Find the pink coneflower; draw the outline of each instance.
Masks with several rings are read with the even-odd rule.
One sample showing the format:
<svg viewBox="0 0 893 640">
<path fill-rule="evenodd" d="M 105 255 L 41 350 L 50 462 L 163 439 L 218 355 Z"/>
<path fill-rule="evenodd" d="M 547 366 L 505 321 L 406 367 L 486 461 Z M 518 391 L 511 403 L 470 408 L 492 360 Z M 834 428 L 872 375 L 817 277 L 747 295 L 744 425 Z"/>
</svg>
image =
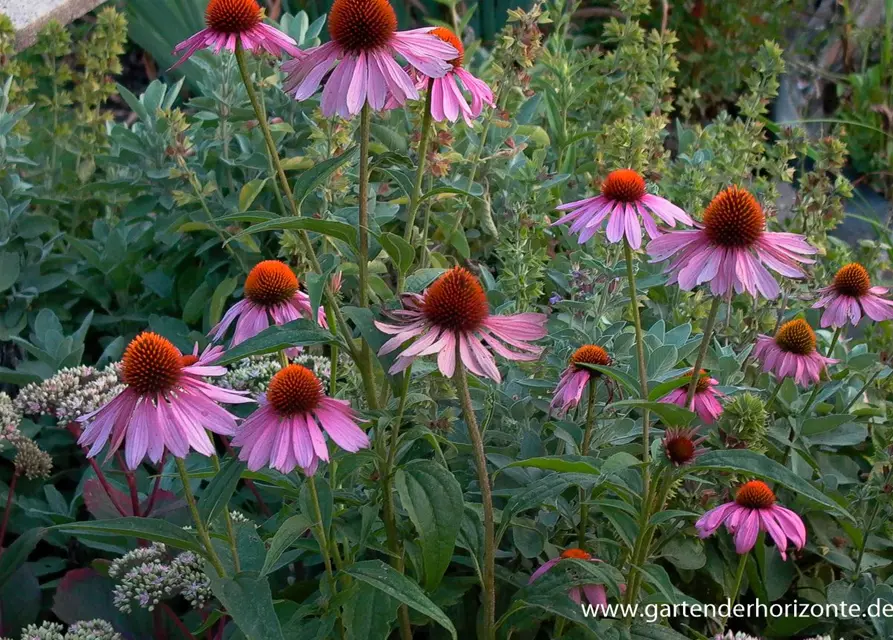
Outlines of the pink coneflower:
<svg viewBox="0 0 893 640">
<path fill-rule="evenodd" d="M 283 51 L 294 57 L 302 56 L 302 52 L 297 48 L 297 44 L 290 36 L 263 22 L 264 12 L 255 0 L 210 0 L 205 13 L 206 28 L 177 45 L 174 51 L 175 56 L 183 51 L 183 55 L 173 67 L 179 66 L 200 49 L 212 47 L 217 55 L 223 48 L 235 53 L 237 41 L 245 49 L 253 53 L 264 50 L 277 57 Z"/>
<path fill-rule="evenodd" d="M 225 335 L 232 323 L 236 322 L 235 331 L 230 346 L 235 346 L 256 335 L 270 326 L 270 320 L 276 325 L 282 325 L 302 317 L 308 318 L 313 314 L 309 296 L 300 290 L 297 277 L 285 263 L 273 260 L 259 262 L 249 273 L 244 286 L 245 298 L 231 307 L 216 326 L 211 331 L 214 340 L 219 340 Z M 320 306 L 317 316 L 317 321 L 322 327 L 327 327 L 324 309 Z M 285 351 L 289 357 L 294 357 L 300 349 L 292 348 Z"/>
<path fill-rule="evenodd" d="M 841 268 L 835 275 L 832 285 L 819 290 L 820 298 L 812 308 L 826 308 L 821 319 L 821 328 L 831 327 L 838 328 L 845 326 L 848 318 L 853 326 L 858 325 L 863 313 L 874 321 L 883 321 L 893 319 L 893 301 L 883 298 L 888 291 L 885 287 L 872 287 L 869 274 L 863 266 L 857 263 L 851 263 Z"/>
<path fill-rule="evenodd" d="M 753 480 L 742 485 L 736 495 L 734 502 L 726 503 L 707 512 L 696 522 L 695 526 L 701 539 L 709 537 L 724 523 L 729 533 L 733 535 L 737 554 L 747 554 L 754 546 L 759 532 L 764 531 L 770 535 L 779 551 L 782 559 L 787 560 L 786 552 L 789 540 L 797 550 L 804 548 L 806 540 L 806 530 L 802 519 L 794 512 L 777 504 L 775 494 L 763 481 Z"/>
<path fill-rule="evenodd" d="M 706 440 L 706 436 L 698 437 L 698 428 L 689 428 L 671 427 L 666 430 L 662 443 L 666 457 L 674 466 L 683 466 L 691 464 L 696 458 L 706 452 L 706 449 L 698 447 Z"/>
<path fill-rule="evenodd" d="M 436 78 L 444 76 L 452 67 L 450 61 L 456 58 L 458 53 L 454 47 L 431 34 L 431 27 L 397 33 L 397 16 L 388 0 L 335 0 L 328 17 L 331 41 L 306 51 L 303 56 L 282 65 L 288 75 L 283 84 L 284 90 L 301 102 L 314 94 L 327 74 L 331 71 L 322 94 L 321 109 L 325 116 L 337 115 L 346 118 L 356 115 L 367 101 L 373 110 L 382 110 L 389 96 L 400 106 L 408 99 L 418 99 L 418 92 L 406 71 L 400 67 L 393 56 L 400 55 L 414 68 L 426 76 Z"/>
<path fill-rule="evenodd" d="M 758 293 L 767 298 L 776 298 L 779 292 L 778 284 L 765 267 L 785 276 L 799 279 L 805 275 L 797 263 L 812 264 L 813 260 L 803 257 L 817 253 L 800 234 L 768 232 L 764 213 L 759 203 L 749 192 L 733 185 L 718 194 L 706 208 L 702 223 L 693 231 L 674 231 L 654 240 L 647 247 L 653 263 L 676 256 L 664 271 L 670 274 L 669 283 L 678 283 L 683 290 L 690 290 L 701 283 L 710 282 L 713 295 L 723 295 L 733 290 L 738 293 L 746 291 L 755 297 Z"/>
<path fill-rule="evenodd" d="M 725 396 L 715 388 L 718 384 L 717 380 L 711 377 L 702 369 L 700 375 L 697 380 L 695 393 L 691 407 L 706 424 L 711 424 L 723 413 L 723 408 L 718 399 Z M 674 390 L 659 400 L 660 402 L 671 403 L 687 408 L 687 396 L 691 383 Z M 688 375 L 694 376 L 693 369 Z"/>
<path fill-rule="evenodd" d="M 404 294 L 402 298 L 404 309 L 388 314 L 401 324 L 389 324 L 376 321 L 375 325 L 382 332 L 393 336 L 382 347 L 378 355 L 385 355 L 396 350 L 409 340 L 421 336 L 416 342 L 400 353 L 390 370 L 391 374 L 404 370 L 419 356 L 438 354 L 438 366 L 443 375 L 451 377 L 455 371 L 457 346 L 464 366 L 475 375 L 486 376 L 499 383 L 501 376 L 490 349 L 508 360 L 531 361 L 539 359 L 542 349 L 528 342 L 546 336 L 546 315 L 536 313 L 525 313 L 508 316 L 490 316 L 486 295 L 478 279 L 464 268 L 455 267 L 442 275 L 422 294 Z M 518 350 L 508 349 L 508 345 Z"/>
<path fill-rule="evenodd" d="M 576 350 L 570 359 L 568 366 L 563 372 L 554 392 L 550 407 L 559 416 L 563 416 L 569 410 L 577 406 L 587 385 L 593 377 L 600 377 L 600 373 L 582 366 L 586 364 L 608 366 L 612 363 L 612 359 L 602 347 L 595 345 L 584 345 Z"/>
<path fill-rule="evenodd" d="M 481 114 L 484 104 L 495 106 L 493 94 L 489 86 L 463 68 L 464 54 L 464 47 L 460 39 L 449 29 L 442 27 L 436 27 L 430 33 L 451 45 L 458 51 L 458 56 L 450 61 L 452 67 L 443 77 L 433 78 L 431 85 L 432 96 L 431 103 L 431 114 L 434 120 L 440 122 L 446 120 L 454 123 L 461 114 L 468 127 Z M 416 89 L 423 90 L 429 86 L 429 77 L 417 74 Z M 470 107 L 462 91 L 462 86 L 471 96 Z"/>
<path fill-rule="evenodd" d="M 568 595 L 575 604 L 581 604 L 584 596 L 589 603 L 602 612 L 607 605 L 607 595 L 604 585 L 596 584 L 589 584 L 580 586 L 575 586 L 568 590 Z M 528 584 L 531 584 L 557 565 L 563 559 L 573 559 L 592 562 L 602 562 L 579 548 L 570 548 L 561 553 L 559 557 L 549 560 L 540 566 L 530 577 Z"/>
<path fill-rule="evenodd" d="M 235 417 L 216 403 L 243 403 L 252 401 L 239 392 L 218 389 L 202 379 L 222 376 L 226 371 L 224 367 L 212 366 L 210 358 L 217 359 L 220 353 L 208 349 L 203 356 L 183 356 L 171 342 L 155 333 L 146 332 L 137 336 L 125 350 L 122 363 L 122 378 L 127 387 L 111 401 L 96 411 L 78 418 L 78 422 L 88 423 L 77 443 L 92 446 L 87 456 L 94 457 L 110 441 L 109 455 L 117 451 L 124 441 L 126 464 L 132 469 L 136 468 L 147 454 L 152 462 L 158 462 L 166 449 L 179 458 L 184 458 L 191 448 L 208 457 L 216 452 L 205 430 L 232 436 L 236 427 Z"/>
<path fill-rule="evenodd" d="M 774 338 L 764 335 L 758 336 L 753 355 L 763 362 L 763 371 L 773 373 L 777 378 L 793 377 L 798 385 L 806 387 L 819 381 L 821 373 L 830 365 L 839 361 L 821 355 L 816 349 L 816 334 L 804 319 L 795 319 L 784 324 L 779 328 Z"/>
<path fill-rule="evenodd" d="M 579 234 L 578 243 L 583 244 L 590 239 L 609 215 L 606 231 L 608 241 L 615 244 L 625 238 L 633 249 L 640 249 L 642 240 L 642 223 L 652 241 L 661 235 L 653 216 L 672 227 L 678 222 L 690 226 L 694 222 L 684 211 L 667 200 L 646 192 L 645 179 L 637 172 L 628 168 L 612 171 L 601 184 L 601 195 L 557 206 L 557 210 L 571 212 L 552 224 L 552 226 L 571 222 L 570 231 Z"/>
<path fill-rule="evenodd" d="M 324 393 L 320 381 L 308 368 L 293 364 L 282 369 L 272 377 L 266 394 L 260 398 L 261 407 L 244 421 L 232 443 L 240 448 L 239 459 L 247 462 L 250 470 L 255 471 L 267 465 L 284 473 L 289 473 L 299 466 L 306 475 L 314 475 L 320 460 L 329 461 L 329 454 L 323 431 L 342 449 L 353 452 L 369 447 L 369 440 L 366 434 L 357 424 L 357 417 L 348 402 L 328 397 Z"/>
</svg>

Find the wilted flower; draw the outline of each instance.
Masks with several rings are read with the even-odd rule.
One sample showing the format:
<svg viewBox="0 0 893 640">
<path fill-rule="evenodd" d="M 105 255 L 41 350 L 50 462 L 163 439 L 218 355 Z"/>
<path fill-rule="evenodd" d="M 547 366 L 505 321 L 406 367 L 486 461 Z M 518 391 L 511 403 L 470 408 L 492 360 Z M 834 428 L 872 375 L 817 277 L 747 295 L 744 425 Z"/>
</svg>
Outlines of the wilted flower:
<svg viewBox="0 0 893 640">
<path fill-rule="evenodd" d="M 767 270 L 767 266 L 782 275 L 793 278 L 802 278 L 805 274 L 797 264 L 815 262 L 807 257 L 817 252 L 800 234 L 767 232 L 765 215 L 758 201 L 745 189 L 734 186 L 719 193 L 705 210 L 703 220 L 696 230 L 671 232 L 651 241 L 647 250 L 654 263 L 674 258 L 664 271 L 670 274 L 669 283 L 678 283 L 683 290 L 690 290 L 700 284 L 709 282 L 714 295 L 719 296 L 734 291 L 738 293 L 746 291 L 752 295 L 775 299 L 779 292 L 778 284 Z"/>
<path fill-rule="evenodd" d="M 78 442 L 82 445 L 92 445 L 87 456 L 94 457 L 110 442 L 109 455 L 117 451 L 124 441 L 126 463 L 132 469 L 136 468 L 146 455 L 154 462 L 159 462 L 166 448 L 177 458 L 184 458 L 191 448 L 207 457 L 216 453 L 205 429 L 224 435 L 232 435 L 235 431 L 235 417 L 216 403 L 243 403 L 252 401 L 238 392 L 222 390 L 206 382 L 204 378 L 222 376 L 226 371 L 225 367 L 213 366 L 206 360 L 191 361 L 194 356 L 183 356 L 172 343 L 158 334 L 145 332 L 133 339 L 125 351 L 122 363 L 122 378 L 127 387 L 111 401 L 99 409 L 78 419 L 87 425 Z M 207 351 L 205 357 L 212 358 L 216 351 Z"/>
<path fill-rule="evenodd" d="M 563 372 L 553 394 L 553 398 L 550 404 L 550 409 L 555 411 L 560 416 L 579 404 L 584 390 L 593 378 L 599 378 L 601 374 L 597 371 L 581 366 L 587 364 L 591 365 L 608 366 L 612 363 L 612 359 L 603 348 L 597 345 L 584 345 L 576 350 L 570 359 L 568 366 Z"/>
<path fill-rule="evenodd" d="M 406 341 L 419 337 L 417 341 L 399 354 L 389 372 L 393 374 L 404 370 L 419 356 L 438 354 L 438 366 L 443 375 L 450 377 L 454 374 L 458 349 L 462 364 L 475 375 L 486 376 L 499 383 L 501 376 L 489 348 L 506 359 L 518 361 L 532 361 L 539 358 L 542 349 L 528 343 L 545 337 L 547 316 L 536 313 L 525 313 L 508 316 L 490 316 L 486 295 L 477 278 L 464 268 L 456 267 L 441 275 L 422 295 L 405 293 L 402 297 L 404 309 L 388 313 L 400 324 L 389 324 L 376 321 L 375 326 L 382 332 L 394 336 L 382 346 L 379 355 L 385 355 L 399 349 Z"/>
<path fill-rule="evenodd" d="M 666 430 L 662 445 L 667 458 L 674 466 L 682 466 L 690 464 L 700 455 L 706 452 L 706 449 L 698 447 L 706 440 L 706 436 L 698 437 L 698 428 L 689 428 L 671 427 Z"/>
<path fill-rule="evenodd" d="M 297 57 L 303 55 L 294 39 L 281 31 L 263 22 L 264 12 L 255 0 L 210 0 L 205 13 L 206 27 L 175 47 L 174 54 L 184 53 L 174 66 L 179 66 L 200 49 L 211 47 L 217 55 L 223 48 L 235 53 L 237 42 L 245 49 L 254 53 L 264 50 L 277 57 L 283 51 L 292 56 Z"/>
<path fill-rule="evenodd" d="M 816 349 L 816 335 L 807 322 L 798 318 L 783 324 L 778 330 L 774 338 L 764 335 L 758 336 L 754 354 L 763 364 L 763 371 L 774 373 L 777 378 L 793 377 L 797 384 L 806 387 L 819 381 L 822 371 L 826 370 L 827 365 L 839 362 L 821 355 Z"/>
<path fill-rule="evenodd" d="M 288 474 L 298 465 L 306 475 L 314 475 L 320 459 L 329 461 L 329 453 L 323 430 L 340 447 L 351 453 L 370 446 L 368 436 L 357 424 L 357 417 L 348 402 L 326 396 L 318 379 L 309 369 L 299 365 L 290 365 L 277 373 L 271 381 L 266 394 L 260 397 L 260 408 L 245 420 L 232 443 L 240 448 L 239 459 L 247 462 L 249 469 L 255 471 L 266 465 Z"/>
<path fill-rule="evenodd" d="M 418 99 L 418 93 L 410 77 L 395 60 L 395 55 L 400 55 L 414 68 L 428 77 L 440 78 L 452 68 L 450 62 L 459 54 L 453 46 L 432 35 L 430 27 L 397 33 L 397 17 L 388 0 L 335 0 L 328 16 L 330 41 L 307 51 L 302 56 L 281 65 L 288 74 L 282 88 L 300 102 L 314 94 L 327 75 L 320 108 L 327 118 L 336 114 L 346 119 L 357 114 L 367 102 L 373 110 L 382 110 L 389 96 L 400 106 L 408 99 Z"/>
<path fill-rule="evenodd" d="M 551 225 L 570 223 L 570 232 L 579 234 L 578 242 L 582 244 L 588 241 L 600 228 L 604 220 L 608 219 L 606 234 L 609 242 L 616 243 L 625 238 L 633 249 L 640 249 L 642 239 L 642 224 L 652 240 L 661 235 L 653 216 L 672 227 L 678 222 L 690 226 L 694 222 L 684 211 L 667 200 L 646 192 L 645 179 L 637 172 L 628 168 L 612 171 L 601 184 L 601 195 L 557 206 L 558 211 L 571 211 Z"/>
<path fill-rule="evenodd" d="M 877 322 L 893 319 L 893 301 L 882 297 L 889 291 L 885 287 L 872 287 L 869 274 L 863 266 L 857 263 L 849 263 L 837 272 L 831 285 L 819 290 L 820 298 L 812 307 L 825 309 L 821 319 L 821 327 L 843 327 L 848 321 L 854 326 L 858 324 L 863 314 Z"/>
<path fill-rule="evenodd" d="M 701 539 L 705 538 L 713 534 L 723 523 L 734 538 L 737 553 L 744 554 L 752 549 L 760 531 L 767 532 L 775 543 L 782 558 L 786 560 L 786 552 L 789 539 L 796 549 L 802 549 L 806 541 L 806 531 L 803 521 L 796 513 L 776 503 L 776 497 L 772 490 L 762 481 L 752 480 L 740 487 L 733 502 L 724 504 L 705 513 L 695 524 Z"/>
<path fill-rule="evenodd" d="M 596 583 L 573 587 L 568 591 L 568 595 L 577 605 L 581 604 L 584 596 L 589 603 L 601 611 L 607 604 L 607 594 L 604 586 Z M 531 584 L 554 567 L 563 559 L 573 559 L 594 562 L 602 562 L 579 548 L 570 548 L 561 553 L 559 557 L 554 558 L 542 564 L 530 577 L 528 584 Z"/>
<path fill-rule="evenodd" d="M 211 332 L 214 340 L 220 340 L 235 321 L 236 324 L 231 346 L 235 346 L 256 335 L 270 326 L 270 319 L 276 325 L 282 325 L 299 318 L 312 316 L 312 308 L 309 296 L 300 290 L 298 279 L 288 265 L 283 262 L 275 260 L 265 260 L 253 267 L 246 279 L 244 290 L 245 298 L 231 307 Z M 317 321 L 320 326 L 327 327 L 324 309 L 320 307 L 317 314 Z M 288 357 L 294 357 L 301 349 L 291 348 L 286 351 Z"/>
<path fill-rule="evenodd" d="M 723 413 L 723 408 L 717 398 L 725 396 L 715 388 L 718 384 L 717 380 L 709 376 L 706 371 L 702 369 L 698 379 L 674 390 L 659 400 L 661 402 L 672 403 L 688 409 L 687 398 L 691 384 L 696 384 L 696 389 L 691 407 L 705 423 L 711 424 Z M 686 374 L 694 377 L 694 370 Z"/>
</svg>

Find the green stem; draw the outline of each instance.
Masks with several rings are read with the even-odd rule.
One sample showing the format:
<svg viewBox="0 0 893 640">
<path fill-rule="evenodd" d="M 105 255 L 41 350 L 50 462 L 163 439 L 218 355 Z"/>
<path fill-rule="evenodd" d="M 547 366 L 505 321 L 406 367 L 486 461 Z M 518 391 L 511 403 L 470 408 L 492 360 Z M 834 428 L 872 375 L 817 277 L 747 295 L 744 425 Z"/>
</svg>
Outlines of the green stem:
<svg viewBox="0 0 893 640">
<path fill-rule="evenodd" d="M 324 563 L 326 572 L 332 589 L 334 594 L 336 587 L 328 542 L 328 537 L 326 531 L 317 490 L 315 484 L 314 475 L 307 476 L 307 481 L 316 520 L 315 526 L 317 533 L 320 550 Z"/>
<path fill-rule="evenodd" d="M 748 559 L 748 554 L 746 553 L 740 555 L 739 564 L 736 573 L 734 586 L 730 594 L 730 609 L 734 606 L 737 601 L 744 573 Z M 724 630 L 729 616 L 723 616 L 721 622 L 721 629 Z"/>
<path fill-rule="evenodd" d="M 367 101 L 362 108 L 359 132 L 360 140 L 358 222 L 358 235 L 359 303 L 361 308 L 369 308 L 369 276 L 368 272 L 369 252 L 369 200 L 368 196 L 369 184 L 369 151 L 371 120 L 371 110 Z M 369 404 L 373 407 L 377 407 L 376 389 L 373 377 L 373 365 L 371 349 L 367 341 L 362 340 L 359 366 L 363 377 Z"/>
<path fill-rule="evenodd" d="M 429 255 L 428 242 L 431 216 L 432 208 L 430 198 L 425 204 L 425 211 L 423 224 L 422 235 L 420 242 L 420 246 L 422 251 L 421 255 L 419 268 L 423 269 L 428 267 Z M 427 180 L 427 190 L 431 189 L 433 182 L 432 176 L 429 173 Z"/>
<path fill-rule="evenodd" d="M 588 393 L 587 416 L 586 425 L 581 446 L 581 454 L 586 457 L 589 452 L 592 436 L 596 422 L 595 402 L 597 385 L 596 378 L 591 377 L 588 386 Z M 580 520 L 578 528 L 578 548 L 586 550 L 586 535 L 588 520 L 588 502 L 590 491 L 580 488 L 579 492 L 580 508 Z"/>
<path fill-rule="evenodd" d="M 865 391 L 874 381 L 879 375 L 881 371 L 878 370 L 868 379 L 860 389 L 854 396 L 843 410 L 843 413 L 848 413 L 849 411 L 855 403 L 862 395 Z"/>
<path fill-rule="evenodd" d="M 226 576 L 225 570 L 213 546 L 208 530 L 199 513 L 194 495 L 192 493 L 188 473 L 183 460 L 175 456 L 175 460 L 184 490 L 184 495 L 197 532 L 206 550 L 208 558 L 220 577 Z"/>
<path fill-rule="evenodd" d="M 866 524 L 865 528 L 862 533 L 862 538 L 859 545 L 859 550 L 852 577 L 853 583 L 857 580 L 860 574 L 861 567 L 868 539 L 871 533 L 876 518 L 883 503 L 881 499 L 875 499 L 874 502 L 872 513 Z M 882 486 L 888 485 L 893 479 L 893 467 L 891 467 Z"/>
<path fill-rule="evenodd" d="M 241 571 L 240 562 L 232 518 L 227 504 L 224 507 L 224 517 L 228 541 L 233 560 L 234 569 L 237 574 Z M 219 461 L 216 455 L 212 455 L 211 460 L 215 473 L 219 473 L 220 469 Z"/>
<path fill-rule="evenodd" d="M 415 219 L 417 215 L 425 172 L 429 137 L 431 132 L 432 116 L 431 112 L 433 79 L 429 79 L 428 86 L 418 150 L 418 164 L 412 193 L 410 198 L 408 216 L 404 237 L 407 242 L 411 242 L 413 235 Z"/>
<path fill-rule="evenodd" d="M 709 346 L 719 309 L 723 300 L 719 297 L 714 297 L 704 330 L 702 339 L 693 368 L 692 379 L 688 386 L 688 392 L 685 406 L 691 409 L 693 405 L 694 398 L 698 385 L 701 369 Z"/>
<path fill-rule="evenodd" d="M 241 43 L 237 40 L 235 53 L 243 83 L 258 120 L 267 147 L 268 153 L 283 192 L 285 193 L 293 216 L 300 217 L 300 212 L 281 162 L 278 152 L 256 91 L 251 80 Z M 340 332 L 345 338 L 350 357 L 357 363 L 367 394 L 367 401 L 371 409 L 378 409 L 377 399 L 374 393 L 375 388 L 371 368 L 371 353 L 367 360 L 367 364 L 360 362 L 360 356 L 349 338 L 352 334 L 338 305 L 330 284 L 326 284 L 325 292 L 327 307 L 332 309 Z M 318 274 L 323 273 L 308 233 L 304 230 L 300 230 L 298 234 L 313 271 Z M 368 172 L 366 172 L 366 181 L 368 187 Z M 361 229 L 361 236 L 365 233 Z"/>
<path fill-rule="evenodd" d="M 785 378 L 779 378 L 777 383 L 770 396 L 767 400 L 765 406 L 766 411 L 768 412 L 772 406 L 783 384 Z"/>
<path fill-rule="evenodd" d="M 837 344 L 842 333 L 843 327 L 838 327 L 833 335 L 831 343 L 827 352 L 826 357 L 832 357 L 833 352 Z"/>
<path fill-rule="evenodd" d="M 494 639 L 495 627 L 495 530 L 491 487 L 489 478 L 483 437 L 473 410 L 467 379 L 466 371 L 457 344 L 456 349 L 456 369 L 453 377 L 459 400 L 461 404 L 469 436 L 471 441 L 482 499 L 484 534 L 484 555 L 482 571 L 482 595 L 484 611 L 483 622 L 483 640 L 490 640 Z"/>
</svg>

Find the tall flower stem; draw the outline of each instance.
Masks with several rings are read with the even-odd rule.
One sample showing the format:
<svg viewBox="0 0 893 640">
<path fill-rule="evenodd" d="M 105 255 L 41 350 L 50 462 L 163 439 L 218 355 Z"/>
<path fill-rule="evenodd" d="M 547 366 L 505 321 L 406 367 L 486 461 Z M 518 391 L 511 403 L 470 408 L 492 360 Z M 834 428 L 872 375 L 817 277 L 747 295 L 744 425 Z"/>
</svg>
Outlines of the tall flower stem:
<svg viewBox="0 0 893 640">
<path fill-rule="evenodd" d="M 403 239 L 411 243 L 416 219 L 419 207 L 426 165 L 429 138 L 432 127 L 432 113 L 431 115 L 433 79 L 429 79 L 418 149 L 418 163 L 412 193 L 409 200 L 408 216 Z M 402 291 L 404 278 L 402 271 L 398 277 L 398 293 Z M 425 251 L 424 244 L 421 251 Z"/>
<path fill-rule="evenodd" d="M 318 540 L 327 575 L 333 590 L 335 589 L 335 583 L 330 554 L 327 534 L 326 530 L 314 477 L 312 475 L 307 477 L 307 481 L 316 520 L 316 525 Z"/>
<path fill-rule="evenodd" d="M 692 380 L 688 386 L 688 392 L 685 406 L 691 409 L 697 389 L 701 369 L 707 353 L 718 313 L 723 301 L 720 297 L 714 297 L 712 303 L 704 330 L 702 339 L 694 365 L 692 376 Z"/>
<path fill-rule="evenodd" d="M 2 523 L 0 526 L 0 554 L 3 554 L 3 542 L 4 542 L 10 515 L 13 500 L 18 479 L 20 474 L 17 468 L 14 472 L 8 488 L 8 493 L 3 516 Z"/>
<path fill-rule="evenodd" d="M 237 41 L 235 54 L 246 91 L 259 122 L 259 127 L 265 140 L 269 156 L 282 189 L 286 196 L 293 216 L 300 217 L 300 212 L 284 170 L 262 106 L 250 77 L 241 43 Z M 344 337 L 351 357 L 358 365 L 370 407 L 374 409 L 378 407 L 371 367 L 371 355 L 366 358 L 366 362 L 360 362 L 361 354 L 357 353 L 349 338 L 352 334 L 338 305 L 330 283 L 325 288 L 327 307 L 333 310 L 340 332 Z M 317 274 L 323 273 L 308 233 L 304 230 L 299 230 L 298 235 L 313 270 Z M 366 182 L 368 187 L 368 171 L 366 171 Z M 368 243 L 368 230 L 366 230 L 366 237 Z M 361 236 L 365 233 L 361 230 Z"/>
<path fill-rule="evenodd" d="M 197 507 L 196 501 L 191 489 L 189 475 L 182 458 L 175 457 L 175 460 L 184 490 L 184 495 L 197 532 L 206 550 L 208 558 L 211 563 L 220 576 L 225 576 L 226 572 L 214 548 L 206 525 L 202 520 Z"/>
<path fill-rule="evenodd" d="M 587 456 L 589 452 L 592 437 L 596 422 L 596 417 L 595 404 L 597 385 L 595 377 L 591 377 L 589 382 L 586 425 L 580 451 L 583 456 Z M 580 510 L 580 520 L 578 528 L 578 547 L 585 550 L 586 546 L 586 535 L 588 519 L 588 500 L 590 496 L 590 491 L 580 488 L 579 492 Z"/>
<path fill-rule="evenodd" d="M 872 532 L 875 520 L 881 508 L 885 501 L 875 498 L 871 515 L 868 519 L 863 530 L 854 569 L 852 575 L 852 581 L 855 582 L 859 577 L 866 547 L 868 539 Z M 892 466 L 886 477 L 882 486 L 886 487 L 893 479 L 893 468 Z M 2 538 L 0 538 L 0 543 L 2 543 Z"/>
<path fill-rule="evenodd" d="M 227 504 L 223 506 L 224 518 L 228 541 L 233 560 L 234 569 L 237 573 L 241 571 L 240 562 L 237 546 L 234 528 L 231 515 Z M 219 460 L 216 455 L 211 455 L 211 462 L 216 475 L 220 470 Z"/>
<path fill-rule="evenodd" d="M 482 594 L 484 610 L 483 631 L 483 640 L 493 640 L 495 632 L 495 532 L 492 493 L 488 472 L 483 437 L 473 410 L 467 379 L 466 371 L 457 344 L 456 349 L 456 369 L 453 377 L 472 446 L 481 493 L 483 512 L 484 538 L 484 555 L 482 571 Z"/>
<path fill-rule="evenodd" d="M 396 418 L 391 428 L 387 457 L 384 467 L 379 473 L 381 482 L 383 513 L 388 548 L 391 554 L 391 565 L 402 574 L 406 569 L 397 529 L 395 509 L 393 494 L 393 481 L 400 430 L 405 412 L 410 384 L 411 366 L 404 371 L 404 378 Z M 400 626 L 401 640 L 412 640 L 412 632 L 408 609 L 405 605 L 401 605 L 399 610 Z"/>
<path fill-rule="evenodd" d="M 833 352 L 842 334 L 843 327 L 837 327 L 833 336 L 829 348 L 826 354 L 826 357 L 832 357 Z"/>
<path fill-rule="evenodd" d="M 369 252 L 369 201 L 368 197 L 369 183 L 369 152 L 371 121 L 371 110 L 367 101 L 362 108 L 360 116 L 359 140 L 360 144 L 359 173 L 358 226 L 358 235 L 359 303 L 361 308 L 369 308 L 369 276 L 368 272 Z M 375 385 L 372 376 L 373 368 L 372 355 L 369 343 L 363 340 L 361 346 L 359 367 L 366 372 L 364 379 L 369 381 L 366 388 L 367 395 L 372 394 L 368 400 L 371 404 L 375 402 Z"/>
<path fill-rule="evenodd" d="M 765 408 L 768 413 L 773 404 L 784 382 L 784 378 L 777 379 L 777 383 L 765 404 Z"/>
<path fill-rule="evenodd" d="M 736 572 L 734 585 L 732 590 L 729 595 L 730 605 L 729 609 L 733 608 L 738 598 L 740 589 L 748 559 L 748 554 L 746 553 L 740 555 L 738 567 Z M 721 629 L 724 629 L 729 616 L 723 616 L 721 622 Z"/>
</svg>

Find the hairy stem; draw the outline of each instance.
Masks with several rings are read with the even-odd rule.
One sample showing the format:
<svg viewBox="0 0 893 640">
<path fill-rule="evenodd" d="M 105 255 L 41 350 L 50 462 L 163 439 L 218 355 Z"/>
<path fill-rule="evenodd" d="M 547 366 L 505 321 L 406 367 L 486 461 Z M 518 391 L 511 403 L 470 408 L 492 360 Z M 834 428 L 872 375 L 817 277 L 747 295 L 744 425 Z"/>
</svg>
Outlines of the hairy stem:
<svg viewBox="0 0 893 640">
<path fill-rule="evenodd" d="M 691 409 L 693 405 L 695 393 L 696 393 L 701 369 L 709 346 L 716 320 L 722 301 L 721 297 L 714 297 L 704 330 L 702 339 L 694 365 L 692 379 L 688 386 L 688 392 L 685 406 Z"/>
<path fill-rule="evenodd" d="M 595 402 L 597 386 L 596 379 L 591 376 L 588 385 L 588 397 L 586 425 L 581 446 L 581 454 L 586 457 L 589 452 L 592 436 L 596 422 Z M 586 535 L 588 520 L 588 502 L 590 491 L 580 488 L 579 492 L 580 508 L 580 520 L 578 530 L 578 547 L 585 550 L 586 546 Z"/>
<path fill-rule="evenodd" d="M 311 475 L 307 477 L 307 481 L 316 520 L 316 525 L 318 540 L 325 567 L 326 572 L 334 593 L 336 587 L 330 554 L 328 539 L 317 490 L 315 483 L 314 476 Z"/>
<path fill-rule="evenodd" d="M 737 601 L 749 555 L 746 553 L 740 555 L 738 567 L 736 572 L 734 585 L 732 590 L 730 593 L 730 609 L 734 606 Z M 722 617 L 721 622 L 721 629 L 724 630 L 728 617 L 727 615 Z"/>
<path fill-rule="evenodd" d="M 226 572 L 214 548 L 206 525 L 202 520 L 198 510 L 196 501 L 191 489 L 188 472 L 182 459 L 175 457 L 175 460 L 184 490 L 184 495 L 197 532 L 206 550 L 208 558 L 211 563 L 220 576 L 225 576 Z"/>
<path fill-rule="evenodd" d="M 465 369 L 457 344 L 456 349 L 456 367 L 454 375 L 454 381 L 472 445 L 482 500 L 484 533 L 484 555 L 482 571 L 482 594 L 484 610 L 483 629 L 483 639 L 488 640 L 494 639 L 495 625 L 495 531 L 492 494 L 483 439 L 472 405 Z"/>
<path fill-rule="evenodd" d="M 228 541 L 233 559 L 234 568 L 237 573 L 241 571 L 240 562 L 233 523 L 228 504 L 223 508 Z M 219 461 L 216 455 L 212 455 L 211 459 L 215 474 L 219 473 L 220 469 Z"/>
</svg>

